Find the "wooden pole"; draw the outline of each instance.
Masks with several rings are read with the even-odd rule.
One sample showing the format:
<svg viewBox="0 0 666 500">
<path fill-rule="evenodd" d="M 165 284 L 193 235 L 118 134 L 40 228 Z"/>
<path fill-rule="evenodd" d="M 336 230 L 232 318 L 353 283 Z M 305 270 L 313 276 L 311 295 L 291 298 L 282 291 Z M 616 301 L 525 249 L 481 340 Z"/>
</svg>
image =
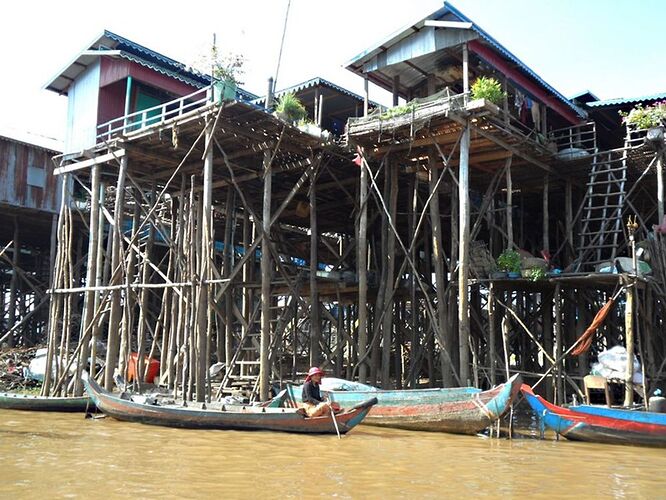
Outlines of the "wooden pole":
<svg viewBox="0 0 666 500">
<path fill-rule="evenodd" d="M 466 123 L 460 143 L 459 184 L 458 196 L 459 200 L 459 228 L 460 232 L 458 276 L 459 303 L 458 310 L 459 334 L 460 378 L 463 384 L 469 385 L 470 374 L 469 369 L 469 346 L 470 326 L 469 305 L 468 301 L 469 293 L 468 275 L 469 277 L 470 223 L 469 180 L 469 161 L 470 131 L 469 124 Z M 468 53 L 465 46 L 464 54 Z"/>
<path fill-rule="evenodd" d="M 625 393 L 624 406 L 629 407 L 633 405 L 634 399 L 633 379 L 634 375 L 634 353 L 635 349 L 634 328 L 634 306 L 636 289 L 634 280 L 633 286 L 627 286 L 625 293 L 626 298 L 625 307 L 625 337 L 627 356 L 627 361 L 625 375 Z"/>
<path fill-rule="evenodd" d="M 367 75 L 365 75 L 364 78 L 364 116 L 368 116 L 369 110 L 369 81 Z"/>
<path fill-rule="evenodd" d="M 488 347 L 489 355 L 490 381 L 492 387 L 496 385 L 496 319 L 495 296 L 495 291 L 494 284 L 491 282 L 489 286 L 487 302 L 488 312 L 488 326 L 489 332 Z"/>
<path fill-rule="evenodd" d="M 202 214 L 202 223 L 199 266 L 199 277 L 203 280 L 208 280 L 212 278 L 211 264 L 213 235 L 212 224 L 213 217 L 212 200 L 213 146 L 212 148 L 214 127 L 212 119 L 206 128 L 206 154 L 204 159 L 203 172 Z M 204 402 L 206 398 L 206 378 L 209 360 L 206 356 L 207 351 L 210 316 L 208 306 L 210 285 L 205 282 L 200 283 L 197 312 L 196 360 L 197 364 L 196 379 L 196 402 Z"/>
<path fill-rule="evenodd" d="M 358 355 L 359 359 L 364 358 L 367 348 L 367 257 L 367 224 L 368 178 L 366 169 L 361 166 L 359 195 L 361 211 L 359 219 L 357 251 L 357 269 L 359 290 L 358 295 Z M 359 378 L 359 382 L 366 383 L 368 374 L 366 361 L 362 360 L 358 370 Z M 366 116 L 367 114 L 367 76 L 366 78 Z"/>
<path fill-rule="evenodd" d="M 392 104 L 394 107 L 398 105 L 399 101 L 399 94 L 400 78 L 399 74 L 397 74 L 393 77 L 392 86 Z"/>
<path fill-rule="evenodd" d="M 121 281 L 119 269 L 122 250 L 122 232 L 124 205 L 124 197 L 126 174 L 128 160 L 126 155 L 121 158 L 116 189 L 114 211 L 114 223 L 112 238 L 111 263 L 112 275 L 110 279 L 110 285 Z M 120 299 L 121 291 L 112 291 L 111 300 L 111 308 L 108 328 L 106 361 L 105 366 L 104 387 L 111 391 L 114 385 L 113 379 L 114 371 L 117 365 L 119 352 L 119 329 L 121 316 Z"/>
<path fill-rule="evenodd" d="M 384 315 L 382 323 L 382 330 L 383 338 L 382 342 L 381 387 L 384 389 L 388 389 L 390 385 L 390 372 L 394 306 L 394 299 L 393 286 L 395 270 L 395 258 L 396 260 L 395 250 L 396 240 L 394 232 L 388 229 L 387 234 L 386 277 L 386 285 L 392 288 L 386 292 L 383 308 L 384 310 Z M 398 164 L 394 162 L 388 162 L 387 166 L 389 170 L 385 174 L 389 176 L 389 187 L 390 191 L 389 202 L 389 216 L 396 224 L 397 210 L 397 202 L 399 186 L 398 181 Z M 400 348 L 396 343 L 396 349 Z"/>
<path fill-rule="evenodd" d="M 17 299 L 18 289 L 18 273 L 20 258 L 20 238 L 18 217 L 13 217 L 14 229 L 13 240 L 12 271 L 10 283 L 9 299 L 8 303 L 9 309 L 7 328 L 10 331 L 16 322 Z M 9 348 L 14 347 L 14 335 L 7 336 L 7 344 Z"/>
<path fill-rule="evenodd" d="M 567 266 L 574 258 L 574 251 L 575 247 L 573 233 L 573 185 L 571 180 L 567 180 L 565 186 L 565 222 L 566 238 L 567 242 L 565 255 L 568 255 Z"/>
<path fill-rule="evenodd" d="M 263 160 L 264 176 L 263 203 L 263 240 L 261 246 L 261 318 L 260 353 L 259 397 L 262 402 L 269 399 L 270 370 L 269 361 L 269 350 L 271 335 L 270 326 L 271 312 L 270 307 L 271 303 L 270 298 L 271 277 L 272 275 L 270 249 L 270 231 L 272 184 L 271 151 L 265 151 Z"/>
<path fill-rule="evenodd" d="M 319 313 L 319 296 L 317 286 L 318 250 L 317 204 L 316 193 L 316 177 L 313 165 L 311 170 L 309 198 L 310 198 L 310 272 L 309 278 L 310 310 L 310 367 L 319 366 L 321 359 L 321 350 L 319 345 L 321 337 L 321 329 Z"/>
<path fill-rule="evenodd" d="M 507 249 L 511 250 L 514 246 L 513 215 L 513 203 L 512 180 L 511 167 L 512 157 L 509 157 L 506 161 L 506 212 L 507 244 Z"/>
<path fill-rule="evenodd" d="M 430 214 L 432 233 L 432 250 L 435 272 L 435 282 L 437 297 L 437 308 L 438 324 L 432 326 L 439 329 L 442 336 L 446 337 L 445 333 L 448 329 L 446 314 L 446 296 L 445 292 L 446 284 L 444 270 L 444 254 L 442 242 L 441 217 L 440 213 L 439 194 L 437 186 L 437 181 L 438 177 L 437 172 L 436 156 L 433 152 L 429 157 L 429 183 L 430 193 L 432 198 L 430 202 Z M 442 387 L 452 387 L 454 384 L 454 378 L 452 372 L 453 367 L 449 365 L 445 362 L 445 356 L 440 352 L 440 362 L 442 374 Z M 451 346 L 446 344 L 445 348 L 451 351 Z"/>
<path fill-rule="evenodd" d="M 89 288 L 96 280 L 97 264 L 97 255 L 99 232 L 98 226 L 99 222 L 100 167 L 99 165 L 94 165 L 91 170 L 91 198 L 89 232 L 87 261 L 86 270 L 86 284 Z M 90 326 L 94 311 L 95 291 L 89 291 L 84 295 L 83 316 L 83 320 L 80 331 L 79 341 L 83 343 L 83 337 L 84 333 Z M 81 354 L 77 366 L 77 372 L 74 393 L 78 397 L 83 393 L 83 388 L 81 380 L 81 374 L 83 367 L 87 361 L 90 350 L 89 348 L 90 342 L 85 342 L 81 350 Z M 91 367 L 95 364 L 93 359 Z"/>
<path fill-rule="evenodd" d="M 549 245 L 549 175 L 546 175 L 544 180 L 543 193 L 543 250 L 548 252 L 550 248 Z"/>
<path fill-rule="evenodd" d="M 657 196 L 658 224 L 662 224 L 664 220 L 664 197 L 665 195 L 664 190 L 663 167 L 663 154 L 660 150 L 657 157 L 656 167 L 657 177 Z"/>
</svg>

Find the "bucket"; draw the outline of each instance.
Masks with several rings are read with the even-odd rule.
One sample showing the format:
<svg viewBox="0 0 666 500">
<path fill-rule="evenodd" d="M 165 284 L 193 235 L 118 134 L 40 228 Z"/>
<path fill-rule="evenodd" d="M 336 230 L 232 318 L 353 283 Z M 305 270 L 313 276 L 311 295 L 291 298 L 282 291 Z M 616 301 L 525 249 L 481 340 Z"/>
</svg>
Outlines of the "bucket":
<svg viewBox="0 0 666 500">
<path fill-rule="evenodd" d="M 649 402 L 648 407 L 650 412 L 662 413 L 666 413 L 666 398 L 659 396 L 653 396 L 649 398 Z"/>
<path fill-rule="evenodd" d="M 146 365 L 148 366 L 147 374 L 143 382 L 149 383 L 153 383 L 154 379 L 159 376 L 160 366 L 160 362 L 152 358 L 145 356 L 144 359 L 144 370 Z M 138 353 L 132 353 L 130 357 L 128 369 L 128 382 L 130 382 L 137 378 L 137 373 Z"/>
</svg>

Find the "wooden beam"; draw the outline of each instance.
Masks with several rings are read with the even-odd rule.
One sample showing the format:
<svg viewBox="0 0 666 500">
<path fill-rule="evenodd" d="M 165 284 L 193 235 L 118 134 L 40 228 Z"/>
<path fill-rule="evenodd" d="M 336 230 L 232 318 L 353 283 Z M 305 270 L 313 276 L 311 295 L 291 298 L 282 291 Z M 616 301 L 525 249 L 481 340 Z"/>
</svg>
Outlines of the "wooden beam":
<svg viewBox="0 0 666 500">
<path fill-rule="evenodd" d="M 125 156 L 127 153 L 126 149 L 118 149 L 103 155 L 79 162 L 55 168 L 54 171 L 54 175 L 59 175 L 85 169 L 94 165 L 99 165 L 113 161 Z"/>
</svg>

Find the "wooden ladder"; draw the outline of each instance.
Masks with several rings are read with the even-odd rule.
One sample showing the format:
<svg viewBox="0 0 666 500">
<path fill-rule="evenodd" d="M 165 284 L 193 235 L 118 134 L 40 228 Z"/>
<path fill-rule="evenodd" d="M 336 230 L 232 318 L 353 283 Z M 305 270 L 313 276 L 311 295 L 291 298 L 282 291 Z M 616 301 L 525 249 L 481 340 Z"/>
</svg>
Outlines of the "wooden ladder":
<svg viewBox="0 0 666 500">
<path fill-rule="evenodd" d="M 233 356 L 231 362 L 221 383 L 220 394 L 230 394 L 240 392 L 251 399 L 256 395 L 259 379 L 261 345 L 260 347 L 261 330 L 260 301 L 256 300 L 245 336 L 240 338 Z M 292 317 L 294 309 L 291 305 L 291 301 L 295 299 L 291 295 L 285 306 L 271 306 L 271 310 L 278 313 L 271 314 L 271 342 L 269 350 L 269 359 L 274 358 L 273 353 L 282 338 L 282 334 Z M 290 276 L 295 279 L 297 288 L 300 288 L 303 278 L 300 273 L 296 276 Z"/>
<path fill-rule="evenodd" d="M 594 155 L 586 192 L 581 222 L 580 244 L 578 252 L 576 271 L 587 270 L 593 271 L 598 264 L 615 259 L 620 245 L 624 241 L 619 237 L 623 236 L 622 213 L 626 195 L 627 167 L 627 149 L 625 148 L 620 155 L 618 152 L 606 152 Z"/>
</svg>

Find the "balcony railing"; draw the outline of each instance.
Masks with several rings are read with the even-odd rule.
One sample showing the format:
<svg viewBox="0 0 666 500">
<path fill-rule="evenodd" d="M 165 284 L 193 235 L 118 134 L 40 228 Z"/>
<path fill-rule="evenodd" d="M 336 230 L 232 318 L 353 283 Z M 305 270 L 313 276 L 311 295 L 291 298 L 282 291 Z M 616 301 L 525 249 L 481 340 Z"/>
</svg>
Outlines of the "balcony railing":
<svg viewBox="0 0 666 500">
<path fill-rule="evenodd" d="M 202 107 L 213 101 L 213 94 L 210 87 L 205 87 L 190 94 L 159 105 L 116 118 L 97 126 L 97 143 L 108 141 L 115 137 L 138 131 L 153 125 L 163 123 L 170 119 L 175 118 Z"/>
</svg>

